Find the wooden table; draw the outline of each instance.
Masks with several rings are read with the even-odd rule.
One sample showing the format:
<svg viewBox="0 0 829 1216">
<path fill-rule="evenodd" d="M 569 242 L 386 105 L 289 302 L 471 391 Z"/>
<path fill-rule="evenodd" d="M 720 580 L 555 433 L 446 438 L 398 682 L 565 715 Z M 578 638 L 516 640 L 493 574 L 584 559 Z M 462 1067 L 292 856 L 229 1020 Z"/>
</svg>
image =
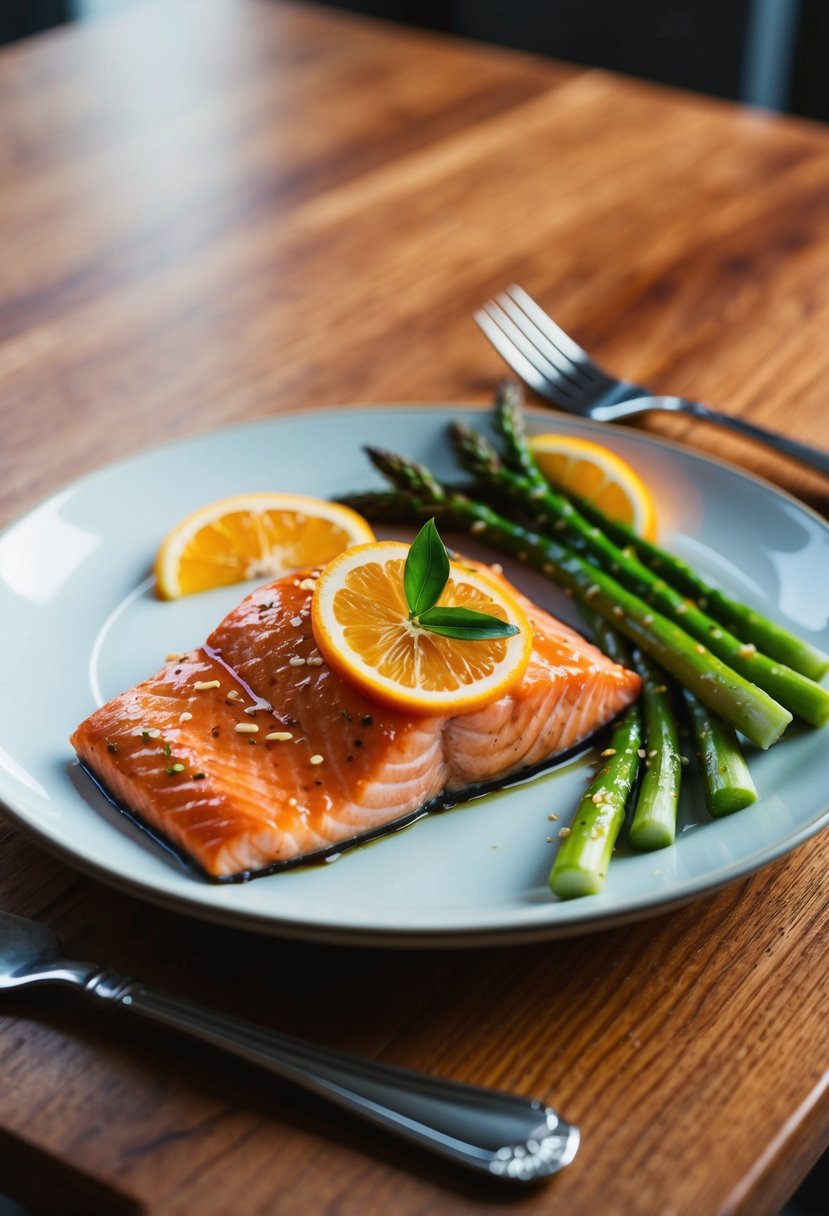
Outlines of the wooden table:
<svg viewBox="0 0 829 1216">
<path fill-rule="evenodd" d="M 487 400 L 503 366 L 469 319 L 472 308 L 510 280 L 521 282 L 606 364 L 661 391 L 688 394 L 829 448 L 829 134 L 825 129 L 613 77 L 303 7 L 214 1 L 164 4 L 6 49 L 0 56 L 0 408 L 2 415 L 0 518 L 9 518 L 71 477 L 143 447 L 238 420 L 342 402 Z M 214 1055 L 55 998 L 4 1001 L 0 1026 L 0 1186 L 51 1211 L 182 1213 L 477 1213 L 775 1213 L 827 1144 L 829 836 L 690 908 L 628 928 L 545 946 L 445 952 L 374 952 L 261 940 L 163 912 L 77 875 L 4 824 L 0 904 L 56 926 L 70 951 L 271 1024 L 401 1064 L 546 1098 L 583 1127 L 583 1147 L 575 1163 L 546 1186 L 513 1197 L 380 1136 Z M 763 473 L 825 510 L 827 483 L 749 444 L 695 424 L 654 417 L 643 424 Z"/>
</svg>

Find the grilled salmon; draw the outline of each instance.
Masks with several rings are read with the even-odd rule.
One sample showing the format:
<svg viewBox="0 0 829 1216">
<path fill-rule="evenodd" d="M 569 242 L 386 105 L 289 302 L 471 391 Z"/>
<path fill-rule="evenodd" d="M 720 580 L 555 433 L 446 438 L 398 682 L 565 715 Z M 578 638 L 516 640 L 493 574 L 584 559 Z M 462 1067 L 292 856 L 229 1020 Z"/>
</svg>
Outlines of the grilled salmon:
<svg viewBox="0 0 829 1216">
<path fill-rule="evenodd" d="M 161 671 L 97 709 L 70 737 L 79 758 L 116 801 L 213 879 L 241 879 L 327 853 L 391 827 L 429 807 L 545 764 L 588 738 L 638 696 L 640 677 L 611 661 L 579 635 L 510 587 L 533 625 L 533 654 L 522 680 L 505 695 L 481 709 L 455 716 L 415 717 L 374 704 L 325 665 L 316 649 L 310 623 L 313 570 L 278 579 L 248 595 L 220 624 L 201 647 L 166 664 Z"/>
</svg>

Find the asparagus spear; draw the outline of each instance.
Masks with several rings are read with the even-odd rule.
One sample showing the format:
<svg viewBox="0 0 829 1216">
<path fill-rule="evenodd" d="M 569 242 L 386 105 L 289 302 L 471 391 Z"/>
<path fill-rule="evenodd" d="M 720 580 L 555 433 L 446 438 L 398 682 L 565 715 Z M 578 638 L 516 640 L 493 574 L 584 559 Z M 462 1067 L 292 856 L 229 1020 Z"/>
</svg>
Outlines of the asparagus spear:
<svg viewBox="0 0 829 1216">
<path fill-rule="evenodd" d="M 674 844 L 681 778 L 681 757 L 679 747 L 679 733 L 672 690 L 666 673 L 637 649 L 631 655 L 623 640 L 610 625 L 591 611 L 582 607 L 581 611 L 599 647 L 616 662 L 635 669 L 644 681 L 640 701 L 643 720 L 643 748 L 646 755 L 628 835 L 631 844 L 639 850 L 652 850 Z"/>
<path fill-rule="evenodd" d="M 741 634 L 759 650 L 813 680 L 821 680 L 829 670 L 829 655 L 772 620 L 709 584 L 687 563 L 641 536 L 625 523 L 610 518 L 591 502 L 574 494 L 567 496 L 589 522 L 600 528 L 621 548 L 630 549 L 633 556 L 657 575 L 668 580 L 679 591 L 695 600 L 700 608 L 705 608 L 734 633 Z M 498 388 L 495 401 L 497 424 L 505 443 L 507 464 L 516 472 L 547 485 L 546 479 L 536 463 L 527 441 L 523 411 L 523 396 L 518 384 L 505 380 Z"/>
<path fill-rule="evenodd" d="M 634 666 L 643 679 L 642 701 L 644 725 L 645 766 L 628 835 L 631 844 L 639 850 L 653 850 L 669 846 L 675 842 L 677 817 L 681 778 L 681 759 L 678 728 L 670 686 L 664 672 L 638 649 L 634 654 Z"/>
<path fill-rule="evenodd" d="M 618 663 L 635 669 L 644 681 L 640 701 L 643 718 L 643 748 L 646 752 L 644 772 L 639 784 L 633 816 L 628 833 L 630 841 L 637 849 L 649 850 L 670 846 L 675 840 L 682 763 L 679 748 L 679 732 L 674 706 L 673 692 L 667 674 L 637 649 L 631 655 L 624 641 L 608 623 L 591 611 L 582 607 L 581 611 L 599 647 Z"/>
<path fill-rule="evenodd" d="M 534 566 L 592 607 L 756 745 L 765 748 L 779 739 L 792 715 L 763 691 L 726 666 L 702 644 L 689 637 L 678 625 L 656 612 L 602 570 L 595 567 L 561 543 L 541 536 L 505 519 L 485 505 L 443 488 L 425 468 L 400 456 L 370 448 L 366 450 L 376 467 L 394 484 L 401 487 L 406 503 L 391 503 L 387 494 L 377 499 L 369 494 L 350 499 L 363 513 L 377 518 L 372 509 L 377 504 L 398 513 L 407 508 L 409 518 L 424 518 L 440 514 L 450 525 L 461 527 Z"/>
<path fill-rule="evenodd" d="M 824 726 L 829 720 L 829 690 L 757 650 L 755 644 L 742 641 L 660 578 L 628 551 L 620 549 L 597 527 L 589 522 L 572 504 L 548 486 L 524 440 L 520 413 L 512 399 L 501 394 L 498 403 L 498 418 L 511 461 L 529 470 L 526 476 L 506 467 L 488 441 L 463 424 L 454 424 L 451 434 L 458 459 L 479 481 L 515 502 L 526 513 L 532 513 L 546 531 L 555 530 L 575 549 L 586 553 L 626 585 L 633 593 L 682 626 L 684 631 L 706 643 L 712 652 L 747 679 L 762 688 L 793 713 L 815 726 Z"/>
<path fill-rule="evenodd" d="M 729 725 L 710 713 L 704 705 L 688 690 L 684 688 L 683 693 L 688 710 L 700 769 L 703 779 L 706 806 L 713 817 L 721 817 L 739 810 L 756 801 L 757 791 L 733 730 Z"/>
<path fill-rule="evenodd" d="M 587 501 L 573 496 L 574 505 L 594 524 L 604 529 L 618 545 L 635 553 L 640 561 L 658 575 L 662 576 L 733 631 L 739 632 L 766 654 L 815 681 L 820 680 L 829 670 L 829 655 L 772 620 L 709 584 L 681 559 L 640 536 L 622 522 L 611 520 Z"/>
<path fill-rule="evenodd" d="M 606 760 L 583 795 L 571 827 L 562 829 L 562 839 L 550 875 L 549 882 L 553 892 L 561 898 L 569 898 L 598 893 L 602 889 L 614 847 L 625 817 L 625 809 L 637 773 L 641 743 L 641 725 L 638 707 L 635 703 L 627 709 L 612 732 L 609 747 L 602 754 Z"/>
<path fill-rule="evenodd" d="M 621 549 L 625 550 L 658 577 L 668 580 L 677 590 L 694 600 L 699 608 L 707 609 L 718 621 L 756 646 L 758 650 L 812 680 L 820 680 L 829 670 L 829 655 L 758 612 L 707 583 L 686 562 L 640 536 L 626 524 L 609 518 L 592 503 L 575 495 L 568 495 L 570 502 L 587 522 L 599 528 Z M 496 404 L 498 426 L 506 445 L 506 458 L 509 468 L 539 485 L 548 483 L 536 464 L 528 444 L 523 421 L 521 393 L 517 386 L 507 381 L 499 387 Z"/>
</svg>

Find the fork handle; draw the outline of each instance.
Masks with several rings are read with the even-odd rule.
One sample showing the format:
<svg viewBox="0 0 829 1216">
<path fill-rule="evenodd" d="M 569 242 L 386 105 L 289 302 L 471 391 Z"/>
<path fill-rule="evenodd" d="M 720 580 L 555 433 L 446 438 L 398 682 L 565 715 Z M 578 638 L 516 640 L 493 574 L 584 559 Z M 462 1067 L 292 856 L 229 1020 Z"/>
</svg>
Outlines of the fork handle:
<svg viewBox="0 0 829 1216">
<path fill-rule="evenodd" d="M 522 1182 L 548 1177 L 573 1159 L 579 1145 L 579 1129 L 560 1120 L 555 1111 L 541 1103 L 502 1091 L 474 1087 L 363 1058 L 287 1035 L 150 988 L 113 971 L 96 971 L 83 984 L 84 993 L 100 1002 L 114 1003 L 155 1022 L 222 1049 L 325 1098 L 360 1117 L 455 1162 L 491 1176 Z"/>
<path fill-rule="evenodd" d="M 728 428 L 762 442 L 829 476 L 829 453 L 740 418 L 720 413 L 701 403 L 674 397 L 652 397 L 648 408 L 684 413 Z"/>
</svg>

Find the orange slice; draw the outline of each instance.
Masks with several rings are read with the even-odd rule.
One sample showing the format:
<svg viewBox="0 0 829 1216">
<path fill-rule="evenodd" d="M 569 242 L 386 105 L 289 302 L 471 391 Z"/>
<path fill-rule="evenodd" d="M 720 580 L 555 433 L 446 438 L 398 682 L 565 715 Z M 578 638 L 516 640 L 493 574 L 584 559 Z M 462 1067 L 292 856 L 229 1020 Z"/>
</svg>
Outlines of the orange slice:
<svg viewBox="0 0 829 1216">
<path fill-rule="evenodd" d="M 543 474 L 554 486 L 587 499 L 611 518 L 622 521 L 648 540 L 656 537 L 656 512 L 652 495 L 636 471 L 622 458 L 604 446 L 586 439 L 556 434 L 542 434 L 530 438 L 530 447 Z"/>
<path fill-rule="evenodd" d="M 467 712 L 499 697 L 521 678 L 530 658 L 532 639 L 531 625 L 512 595 L 496 580 L 456 563 L 450 563 L 449 579 L 437 602 L 440 607 L 462 607 L 493 615 L 520 629 L 514 636 L 489 640 L 460 640 L 440 636 L 410 622 L 403 580 L 409 546 L 399 542 L 379 542 L 351 548 L 333 561 L 318 578 L 312 601 L 312 623 L 316 644 L 330 666 L 367 696 L 391 707 L 422 715 Z"/>
<path fill-rule="evenodd" d="M 190 514 L 173 528 L 161 545 L 155 563 L 156 589 L 160 598 L 170 599 L 254 578 L 270 580 L 304 566 L 326 564 L 350 546 L 375 539 L 370 524 L 348 507 L 295 493 L 249 493 L 215 501 Z"/>
</svg>

